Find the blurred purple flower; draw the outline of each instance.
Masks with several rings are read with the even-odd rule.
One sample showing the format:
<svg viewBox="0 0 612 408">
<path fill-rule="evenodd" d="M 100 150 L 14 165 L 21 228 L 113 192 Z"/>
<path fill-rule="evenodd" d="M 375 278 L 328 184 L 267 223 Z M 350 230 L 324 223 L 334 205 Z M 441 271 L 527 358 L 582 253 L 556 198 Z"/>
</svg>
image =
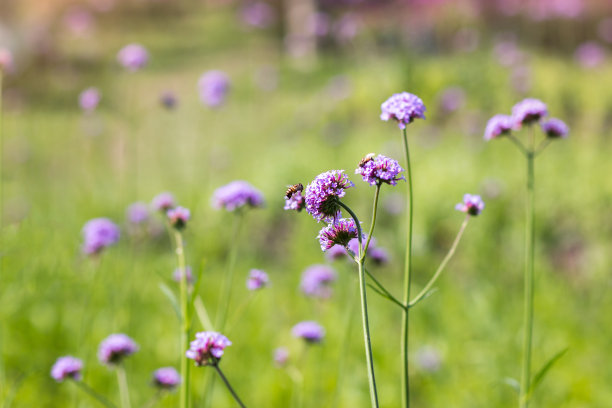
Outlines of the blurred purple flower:
<svg viewBox="0 0 612 408">
<path fill-rule="evenodd" d="M 378 265 L 383 265 L 388 263 L 389 261 L 389 255 L 387 251 L 383 248 L 379 247 L 374 247 L 370 243 L 370 247 L 367 253 L 367 257 L 371 258 L 374 263 Z"/>
<path fill-rule="evenodd" d="M 449 87 L 442 92 L 439 99 L 440 103 L 441 110 L 447 113 L 451 113 L 456 111 L 463 107 L 466 98 L 465 93 L 463 89 L 459 87 Z"/>
<path fill-rule="evenodd" d="M 194 280 L 193 276 L 192 269 L 190 266 L 186 266 L 185 269 L 186 280 L 188 284 L 192 284 Z M 172 277 L 173 280 L 180 283 L 183 274 L 181 272 L 180 268 L 176 268 L 173 272 Z"/>
<path fill-rule="evenodd" d="M 318 343 L 322 341 L 324 337 L 325 333 L 324 328 L 317 323 L 313 321 L 304 321 L 299 323 L 298 323 L 292 328 L 292 332 L 293 336 L 297 338 L 301 338 L 310 344 Z"/>
<path fill-rule="evenodd" d="M 158 388 L 164 390 L 173 390 L 181 383 L 181 379 L 180 375 L 175 368 L 171 367 L 164 367 L 158 369 L 154 371 L 153 376 L 153 384 Z"/>
<path fill-rule="evenodd" d="M 329 298 L 332 294 L 331 284 L 336 281 L 337 277 L 335 270 L 329 266 L 325 265 L 312 265 L 303 272 L 300 285 L 300 288 L 306 296 L 320 298 Z"/>
<path fill-rule="evenodd" d="M 6 74 L 14 72 L 14 60 L 12 52 L 6 48 L 0 48 L 0 74 Z"/>
<path fill-rule="evenodd" d="M 331 23 L 330 18 L 326 13 L 322 12 L 316 12 L 311 15 L 308 19 L 308 31 L 318 37 L 323 37 L 329 34 L 330 30 Z"/>
<path fill-rule="evenodd" d="M 218 361 L 224 353 L 224 349 L 232 344 L 225 336 L 217 332 L 206 331 L 202 332 L 196 333 L 196 339 L 191 342 L 189 350 L 187 350 L 185 354 L 187 358 L 194 360 L 197 366 L 216 365 Z"/>
<path fill-rule="evenodd" d="M 405 92 L 401 93 L 395 94 L 382 103 L 380 119 L 387 122 L 390 119 L 396 120 L 400 129 L 405 129 L 407 125 L 411 123 L 416 118 L 425 119 L 425 114 L 426 108 L 421 99 L 415 95 Z"/>
<path fill-rule="evenodd" d="M 441 363 L 441 358 L 440 354 L 437 349 L 430 346 L 424 346 L 417 350 L 416 355 L 416 362 L 418 366 L 422 369 L 427 372 L 435 372 L 439 370 Z"/>
<path fill-rule="evenodd" d="M 101 99 L 101 95 L 98 89 L 94 87 L 90 87 L 81 92 L 79 96 L 79 104 L 82 110 L 88 113 L 93 112 L 97 107 Z"/>
<path fill-rule="evenodd" d="M 149 219 L 149 209 L 148 205 L 142 202 L 136 202 L 132 204 L 127 208 L 127 218 L 129 223 L 134 224 L 141 224 L 145 222 Z"/>
<path fill-rule="evenodd" d="M 264 288 L 268 285 L 269 281 L 269 277 L 264 271 L 256 269 L 251 269 L 249 275 L 247 279 L 246 285 L 249 290 L 253 291 Z"/>
<path fill-rule="evenodd" d="M 152 201 L 152 206 L 154 210 L 159 211 L 165 213 L 176 205 L 174 196 L 169 192 L 162 192 L 154 197 Z"/>
<path fill-rule="evenodd" d="M 330 222 L 339 218 L 340 207 L 336 200 L 345 196 L 345 189 L 355 186 L 344 172 L 344 170 L 332 170 L 327 172 L 320 174 L 306 187 L 305 191 L 306 211 L 310 214 L 318 221 L 323 221 Z"/>
<path fill-rule="evenodd" d="M 287 348 L 285 347 L 279 347 L 274 350 L 273 358 L 275 363 L 278 367 L 282 367 L 286 365 L 289 359 L 289 352 Z"/>
<path fill-rule="evenodd" d="M 337 259 L 339 259 L 346 258 L 347 254 L 345 247 L 344 247 L 340 245 L 334 245 L 324 253 L 327 260 L 333 261 Z"/>
<path fill-rule="evenodd" d="M 484 208 L 486 206 L 479 195 L 464 194 L 463 201 L 462 203 L 458 203 L 455 207 L 456 210 L 460 211 L 472 216 L 476 216 L 480 214 Z"/>
<path fill-rule="evenodd" d="M 550 118 L 550 119 L 542 123 L 541 127 L 545 134 L 550 138 L 565 138 L 568 136 L 569 130 L 568 126 L 564 122 L 559 119 L 554 118 Z"/>
<path fill-rule="evenodd" d="M 382 155 L 375 156 L 372 152 L 363 158 L 359 164 L 359 166 L 355 171 L 356 174 L 360 174 L 365 182 L 369 183 L 371 186 L 380 185 L 383 183 L 395 186 L 398 180 L 405 180 L 404 176 L 399 176 L 399 173 L 403 172 L 404 170 L 397 161 Z"/>
<path fill-rule="evenodd" d="M 276 18 L 276 13 L 273 7 L 268 3 L 261 1 L 247 3 L 242 9 L 241 15 L 244 22 L 248 25 L 258 28 L 266 28 L 273 24 Z"/>
<path fill-rule="evenodd" d="M 347 246 L 351 239 L 358 237 L 358 230 L 354 220 L 351 218 L 344 218 L 336 220 L 335 224 L 330 224 L 320 230 L 318 237 L 322 251 L 326 251 L 335 245 Z"/>
<path fill-rule="evenodd" d="M 110 366 L 118 365 L 122 362 L 124 358 L 138 351 L 138 345 L 128 336 L 124 334 L 112 334 L 102 341 L 99 347 L 98 354 L 98 358 L 101 362 Z"/>
<path fill-rule="evenodd" d="M 299 183 L 289 187 L 285 195 L 285 203 L 284 210 L 295 210 L 299 212 L 305 207 L 305 200 L 303 194 L 303 184 Z"/>
<path fill-rule="evenodd" d="M 606 56 L 604 48 L 594 42 L 585 42 L 578 47 L 575 52 L 574 56 L 576 60 L 582 67 L 587 68 L 594 68 L 601 65 L 605 60 Z"/>
<path fill-rule="evenodd" d="M 491 140 L 503 135 L 509 134 L 513 128 L 514 123 L 512 117 L 507 115 L 497 114 L 490 119 L 487 123 L 484 134 L 484 140 Z"/>
<path fill-rule="evenodd" d="M 216 70 L 212 70 L 204 73 L 199 79 L 198 84 L 199 95 L 201 102 L 210 107 L 215 108 L 221 106 L 225 100 L 230 88 L 230 84 L 228 76 L 224 72 Z"/>
<path fill-rule="evenodd" d="M 82 229 L 82 234 L 84 239 L 83 250 L 84 253 L 90 255 L 99 253 L 104 248 L 114 244 L 119 240 L 120 235 L 120 231 L 117 225 L 107 218 L 96 218 L 87 222 Z"/>
<path fill-rule="evenodd" d="M 212 203 L 213 207 L 219 209 L 224 209 L 228 211 L 232 211 L 246 207 L 255 208 L 263 206 L 264 201 L 263 196 L 260 191 L 253 187 L 250 183 L 240 180 L 231 182 L 217 189 L 213 194 Z"/>
<path fill-rule="evenodd" d="M 522 125 L 537 122 L 548 114 L 547 106 L 540 100 L 532 98 L 527 98 L 514 105 L 512 109 L 512 116 L 514 123 L 514 128 L 519 130 Z"/>
<path fill-rule="evenodd" d="M 90 11 L 82 7 L 78 6 L 73 6 L 64 14 L 63 21 L 65 25 L 73 34 L 81 36 L 88 34 L 92 29 L 94 25 L 94 19 Z"/>
<path fill-rule="evenodd" d="M 51 370 L 51 377 L 57 381 L 61 382 L 67 379 L 71 379 L 79 382 L 82 378 L 82 372 L 83 364 L 81 360 L 77 358 L 70 356 L 64 356 L 58 358 L 54 364 Z"/>
<path fill-rule="evenodd" d="M 190 210 L 180 206 L 174 208 L 167 211 L 167 215 L 170 225 L 179 230 L 185 228 L 186 225 L 190 218 Z"/>
<path fill-rule="evenodd" d="M 169 110 L 170 110 L 174 109 L 177 105 L 178 104 L 178 100 L 174 92 L 170 91 L 164 91 L 160 96 L 160 102 L 163 107 Z"/>
<path fill-rule="evenodd" d="M 146 66 L 149 59 L 149 55 L 146 49 L 142 45 L 138 44 L 130 44 L 125 46 L 118 52 L 117 57 L 118 62 L 126 69 L 133 72 L 138 70 Z"/>
</svg>

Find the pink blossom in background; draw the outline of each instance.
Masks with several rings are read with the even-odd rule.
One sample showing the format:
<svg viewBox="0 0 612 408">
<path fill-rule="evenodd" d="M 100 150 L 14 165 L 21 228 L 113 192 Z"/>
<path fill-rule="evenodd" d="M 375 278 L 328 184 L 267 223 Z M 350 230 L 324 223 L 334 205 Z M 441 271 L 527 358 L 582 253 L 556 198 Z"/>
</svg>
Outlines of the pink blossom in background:
<svg viewBox="0 0 612 408">
<path fill-rule="evenodd" d="M 601 65 L 605 61 L 605 57 L 606 57 L 604 48 L 594 42 L 587 42 L 580 45 L 576 50 L 574 54 L 575 59 L 582 67 L 587 68 L 594 68 Z"/>
<path fill-rule="evenodd" d="M 263 1 L 249 2 L 242 8 L 241 15 L 243 21 L 248 25 L 257 28 L 265 28 L 270 26 L 276 21 L 276 11 L 271 5 Z"/>
<path fill-rule="evenodd" d="M 0 48 L 0 70 L 4 73 L 10 73 L 14 71 L 14 62 L 13 55 L 9 49 L 5 48 Z"/>
<path fill-rule="evenodd" d="M 81 36 L 90 34 L 95 25 L 95 21 L 90 11 L 82 7 L 74 6 L 69 9 L 64 15 L 63 22 L 67 29 L 76 35 Z"/>
</svg>

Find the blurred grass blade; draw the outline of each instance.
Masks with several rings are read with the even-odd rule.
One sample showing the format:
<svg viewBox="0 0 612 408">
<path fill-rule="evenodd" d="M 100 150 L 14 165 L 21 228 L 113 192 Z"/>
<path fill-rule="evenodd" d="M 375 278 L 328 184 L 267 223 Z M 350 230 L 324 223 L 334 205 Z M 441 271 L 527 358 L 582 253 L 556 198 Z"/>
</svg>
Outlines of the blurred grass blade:
<svg viewBox="0 0 612 408">
<path fill-rule="evenodd" d="M 507 377 L 503 379 L 503 381 L 504 383 L 509 386 L 518 394 L 520 393 L 520 385 L 519 381 L 515 379 L 510 377 Z"/>
<path fill-rule="evenodd" d="M 529 398 L 537 386 L 541 383 L 545 376 L 548 372 L 553 366 L 568 350 L 568 348 L 564 348 L 553 356 L 534 376 L 528 392 L 528 398 Z"/>
<path fill-rule="evenodd" d="M 167 297 L 171 304 L 180 322 L 181 318 L 182 320 L 179 306 L 178 301 L 175 295 L 171 289 L 165 284 L 163 282 L 159 282 L 159 287 L 166 297 Z"/>
</svg>

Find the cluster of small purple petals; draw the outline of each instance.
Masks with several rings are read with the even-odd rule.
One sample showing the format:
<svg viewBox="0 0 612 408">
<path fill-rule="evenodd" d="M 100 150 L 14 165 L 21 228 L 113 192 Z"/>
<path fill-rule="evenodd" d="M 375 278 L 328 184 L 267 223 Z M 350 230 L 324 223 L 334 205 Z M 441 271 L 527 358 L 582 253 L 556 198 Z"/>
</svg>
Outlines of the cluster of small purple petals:
<svg viewBox="0 0 612 408">
<path fill-rule="evenodd" d="M 343 218 L 338 220 L 334 223 L 328 225 L 320 230 L 318 237 L 322 251 L 326 251 L 336 245 L 346 246 L 352 238 L 358 238 L 358 230 L 354 220 L 351 218 L 347 219 Z"/>
<path fill-rule="evenodd" d="M 290 198 L 285 197 L 285 203 L 284 210 L 295 210 L 299 212 L 305 208 L 305 199 L 301 191 L 297 191 L 292 194 Z"/>
<path fill-rule="evenodd" d="M 274 350 L 273 357 L 275 363 L 278 367 L 282 367 L 286 365 L 289 359 L 289 352 L 287 348 L 285 347 L 279 347 Z"/>
<path fill-rule="evenodd" d="M 127 214 L 127 219 L 129 223 L 134 224 L 141 224 L 145 222 L 149 219 L 149 209 L 148 205 L 142 202 L 135 202 L 128 207 L 126 212 Z"/>
<path fill-rule="evenodd" d="M 138 345 L 128 336 L 124 334 L 112 334 L 102 341 L 99 347 L 98 354 L 98 359 L 103 363 L 111 366 L 120 364 L 124 358 L 138 351 Z"/>
<path fill-rule="evenodd" d="M 479 195 L 464 194 L 463 201 L 462 203 L 458 203 L 455 207 L 456 210 L 460 211 L 472 216 L 476 216 L 480 214 L 484 208 L 486 206 Z"/>
<path fill-rule="evenodd" d="M 201 102 L 212 108 L 218 107 L 223 104 L 230 89 L 230 80 L 224 72 L 216 70 L 212 70 L 204 73 L 200 78 L 198 82 L 198 89 Z"/>
<path fill-rule="evenodd" d="M 84 240 L 83 249 L 82 247 L 84 253 L 90 255 L 97 254 L 105 248 L 116 243 L 119 239 L 120 235 L 119 227 L 110 220 L 106 218 L 96 218 L 87 222 L 84 226 L 82 230 Z"/>
<path fill-rule="evenodd" d="M 186 282 L 189 284 L 192 284 L 194 279 L 193 278 L 192 268 L 190 266 L 186 266 L 185 269 Z M 176 268 L 173 273 L 172 278 L 175 282 L 180 282 L 183 275 L 180 268 Z"/>
<path fill-rule="evenodd" d="M 261 289 L 267 286 L 269 282 L 269 278 L 267 274 L 263 271 L 258 269 L 251 269 L 246 283 L 247 289 L 253 291 Z"/>
<path fill-rule="evenodd" d="M 378 156 L 361 163 L 355 171 L 356 174 L 360 174 L 365 182 L 366 182 L 373 186 L 385 183 L 394 186 L 396 185 L 398 180 L 406 179 L 398 174 L 404 171 L 397 161 L 382 155 L 378 155 Z"/>
<path fill-rule="evenodd" d="M 546 104 L 537 99 L 531 98 L 527 98 L 512 107 L 512 116 L 515 129 L 519 129 L 523 124 L 530 124 L 538 121 L 549 114 Z"/>
<path fill-rule="evenodd" d="M 293 336 L 297 338 L 301 338 L 308 343 L 312 344 L 321 342 L 323 339 L 325 334 L 325 330 L 322 326 L 317 323 L 313 321 L 303 321 L 293 326 L 292 331 Z"/>
<path fill-rule="evenodd" d="M 503 135 L 509 134 L 512 130 L 514 126 L 513 118 L 509 115 L 497 114 L 490 119 L 487 123 L 484 134 L 484 140 L 491 140 Z"/>
<path fill-rule="evenodd" d="M 79 96 L 79 105 L 83 111 L 89 113 L 94 111 L 97 107 L 101 99 L 101 95 L 98 89 L 93 87 L 90 87 L 81 92 Z"/>
<path fill-rule="evenodd" d="M 167 211 L 167 215 L 170 225 L 177 229 L 183 229 L 186 225 L 190 218 L 190 210 L 180 206 L 174 208 Z"/>
<path fill-rule="evenodd" d="M 57 359 L 53 366 L 51 370 L 51 377 L 57 381 L 61 382 L 67 379 L 72 379 L 76 381 L 80 381 L 82 377 L 82 372 L 83 364 L 81 360 L 77 358 L 70 356 L 64 356 Z"/>
<path fill-rule="evenodd" d="M 262 206 L 264 202 L 262 193 L 246 181 L 237 180 L 219 188 L 214 192 L 212 202 L 213 206 L 218 209 L 222 208 L 228 211 L 233 211 L 245 207 L 257 208 Z"/>
<path fill-rule="evenodd" d="M 334 269 L 326 265 L 312 265 L 303 272 L 300 285 L 301 290 L 306 296 L 320 298 L 329 298 L 332 294 L 331 283 L 335 282 L 337 278 L 337 275 Z"/>
<path fill-rule="evenodd" d="M 550 138 L 566 138 L 569 133 L 569 129 L 567 125 L 561 120 L 556 118 L 551 118 L 540 125 L 545 134 Z"/>
<path fill-rule="evenodd" d="M 380 116 L 381 120 L 387 121 L 390 119 L 396 120 L 400 129 L 405 129 L 407 125 L 411 123 L 415 118 L 425 119 L 425 114 L 426 108 L 421 99 L 415 95 L 407 92 L 403 92 L 401 93 L 395 94 L 381 104 L 381 110 L 382 112 Z"/>
<path fill-rule="evenodd" d="M 153 384 L 158 388 L 164 390 L 173 390 L 181 383 L 181 379 L 180 375 L 175 368 L 171 367 L 164 367 L 158 369 L 154 371 L 153 376 Z"/>
<path fill-rule="evenodd" d="M 337 202 L 338 199 L 344 197 L 345 193 L 345 189 L 352 187 L 354 185 L 348 178 L 343 170 L 331 170 L 317 176 L 305 189 L 305 199 L 307 212 L 313 216 L 318 221 L 332 222 L 339 217 L 340 207 Z"/>
<path fill-rule="evenodd" d="M 224 353 L 224 349 L 232 344 L 225 336 L 217 332 L 207 331 L 196 333 L 196 339 L 190 343 L 190 348 L 186 352 L 186 357 L 195 361 L 196 366 L 213 365 L 221 358 Z"/>
<path fill-rule="evenodd" d="M 329 261 L 333 261 L 339 259 L 345 258 L 347 255 L 346 248 L 340 245 L 334 245 L 329 249 L 325 252 L 325 256 Z"/>
<path fill-rule="evenodd" d="M 389 262 L 389 255 L 387 251 L 383 248 L 379 247 L 370 247 L 370 248 L 367 253 L 367 257 L 371 259 L 375 264 L 379 265 L 383 265 Z"/>
<path fill-rule="evenodd" d="M 169 192 L 162 192 L 154 197 L 152 201 L 152 206 L 156 211 L 160 211 L 166 213 L 169 209 L 173 208 L 176 204 L 174 196 Z"/>
<path fill-rule="evenodd" d="M 147 50 L 143 46 L 139 44 L 129 44 L 124 47 L 118 52 L 117 57 L 118 62 L 125 68 L 131 71 L 136 71 L 144 67 L 148 63 L 149 57 Z"/>
</svg>

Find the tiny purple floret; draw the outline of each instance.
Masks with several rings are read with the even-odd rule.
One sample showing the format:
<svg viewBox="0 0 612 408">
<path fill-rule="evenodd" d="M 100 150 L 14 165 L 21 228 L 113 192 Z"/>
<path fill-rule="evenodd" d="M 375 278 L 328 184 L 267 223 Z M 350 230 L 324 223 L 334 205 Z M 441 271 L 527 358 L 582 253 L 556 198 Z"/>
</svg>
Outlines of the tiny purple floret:
<svg viewBox="0 0 612 408">
<path fill-rule="evenodd" d="M 359 166 L 355 171 L 356 174 L 360 174 L 365 182 L 369 183 L 372 186 L 379 185 L 383 183 L 395 186 L 398 180 L 406 179 L 398 174 L 404 171 L 397 161 L 382 155 L 378 155 L 375 158 L 373 152 L 364 158 L 360 163 Z"/>
<path fill-rule="evenodd" d="M 354 220 L 351 218 L 348 219 L 344 218 L 336 221 L 336 224 L 330 224 L 320 230 L 318 237 L 322 251 L 326 251 L 335 245 L 347 246 L 352 238 L 358 238 L 358 230 Z"/>
<path fill-rule="evenodd" d="M 413 120 L 418 118 L 425 119 L 425 114 L 426 108 L 421 99 L 415 95 L 407 92 L 404 92 L 395 94 L 381 104 L 381 112 L 380 119 L 386 121 L 390 119 L 396 120 L 400 129 L 405 129 L 407 125 L 413 122 Z"/>
<path fill-rule="evenodd" d="M 537 99 L 531 98 L 527 98 L 512 107 L 512 116 L 515 129 L 520 129 L 522 125 L 537 122 L 544 117 L 548 115 L 548 110 L 546 104 Z"/>
<path fill-rule="evenodd" d="M 84 243 L 82 249 L 85 254 L 91 255 L 100 253 L 103 249 L 116 243 L 119 239 L 120 235 L 120 231 L 118 226 L 110 220 L 106 218 L 96 218 L 87 222 L 82 229 L 82 234 L 84 239 Z"/>
<path fill-rule="evenodd" d="M 194 279 L 193 278 L 192 268 L 190 266 L 186 266 L 185 269 L 186 281 L 188 284 L 192 284 Z M 180 282 L 183 275 L 180 268 L 176 268 L 173 273 L 172 278 L 175 282 Z"/>
<path fill-rule="evenodd" d="M 79 105 L 84 112 L 89 113 L 93 112 L 97 107 L 101 99 L 101 95 L 98 89 L 94 87 L 90 87 L 81 92 L 79 96 Z"/>
<path fill-rule="evenodd" d="M 331 222 L 338 219 L 341 206 L 336 202 L 345 195 L 345 189 L 355 186 L 348 178 L 343 170 L 331 170 L 317 176 L 305 189 L 305 193 L 306 211 L 310 214 L 318 221 Z"/>
<path fill-rule="evenodd" d="M 51 370 L 51 375 L 56 381 L 61 382 L 67 379 L 71 379 L 79 382 L 82 378 L 82 372 L 83 364 L 81 360 L 77 358 L 70 356 L 64 356 L 58 358 L 54 364 Z"/>
<path fill-rule="evenodd" d="M 225 336 L 217 332 L 206 331 L 197 333 L 196 334 L 196 339 L 190 343 L 190 348 L 186 352 L 186 357 L 195 361 L 196 366 L 215 365 L 224 353 L 224 349 L 232 344 Z"/>
<path fill-rule="evenodd" d="M 325 330 L 322 326 L 317 323 L 313 321 L 304 321 L 299 323 L 298 323 L 292 328 L 292 332 L 293 336 L 297 338 L 301 338 L 310 344 L 320 343 L 323 339 L 325 334 Z"/>
<path fill-rule="evenodd" d="M 561 119 L 551 118 L 540 125 L 545 134 L 550 138 L 566 138 L 569 133 L 569 128 Z"/>
<path fill-rule="evenodd" d="M 215 190 L 212 201 L 213 208 L 224 209 L 228 211 L 234 211 L 246 207 L 255 208 L 263 206 L 264 201 L 262 193 L 246 181 L 238 180 L 230 183 Z"/>
<path fill-rule="evenodd" d="M 164 367 L 156 370 L 153 374 L 153 384 L 158 388 L 162 390 L 173 390 L 181 383 L 181 379 L 180 375 L 175 368 L 171 367 Z"/>
<path fill-rule="evenodd" d="M 185 228 L 186 225 L 190 218 L 190 210 L 180 206 L 174 208 L 167 211 L 167 215 L 170 225 L 179 230 Z"/>
<path fill-rule="evenodd" d="M 138 70 L 146 66 L 149 59 L 149 55 L 146 49 L 142 45 L 138 44 L 129 44 L 124 47 L 118 52 L 117 57 L 118 62 L 126 69 L 133 72 Z"/>
<path fill-rule="evenodd" d="M 139 347 L 130 337 L 124 334 L 112 334 L 102 341 L 99 347 L 98 354 L 98 358 L 101 362 L 110 366 L 115 366 L 120 364 L 124 358 L 138 351 Z"/>
<path fill-rule="evenodd" d="M 228 77 L 224 72 L 216 70 L 212 70 L 204 73 L 200 78 L 198 82 L 198 89 L 201 102 L 209 107 L 214 108 L 221 106 L 223 104 L 230 89 L 230 82 Z"/>
<path fill-rule="evenodd" d="M 249 290 L 253 291 L 261 289 L 267 286 L 269 282 L 269 278 L 267 274 L 263 271 L 258 269 L 251 269 L 249 275 L 247 279 L 246 285 Z"/>
<path fill-rule="evenodd" d="M 510 133 L 514 125 L 513 119 L 510 115 L 497 114 L 490 119 L 487 123 L 484 134 L 484 140 L 491 140 L 496 138 Z"/>
<path fill-rule="evenodd" d="M 159 211 L 165 213 L 176 205 L 174 196 L 169 192 L 162 192 L 154 197 L 152 201 L 152 206 L 154 210 Z"/>
<path fill-rule="evenodd" d="M 331 284 L 336 281 L 337 275 L 334 269 L 326 265 L 312 265 L 303 272 L 300 285 L 301 290 L 306 296 L 320 298 L 329 298 L 332 294 Z"/>
<path fill-rule="evenodd" d="M 463 201 L 462 203 L 458 203 L 455 207 L 456 210 L 460 211 L 472 216 L 476 216 L 480 214 L 484 208 L 486 206 L 479 195 L 464 194 Z"/>
</svg>

